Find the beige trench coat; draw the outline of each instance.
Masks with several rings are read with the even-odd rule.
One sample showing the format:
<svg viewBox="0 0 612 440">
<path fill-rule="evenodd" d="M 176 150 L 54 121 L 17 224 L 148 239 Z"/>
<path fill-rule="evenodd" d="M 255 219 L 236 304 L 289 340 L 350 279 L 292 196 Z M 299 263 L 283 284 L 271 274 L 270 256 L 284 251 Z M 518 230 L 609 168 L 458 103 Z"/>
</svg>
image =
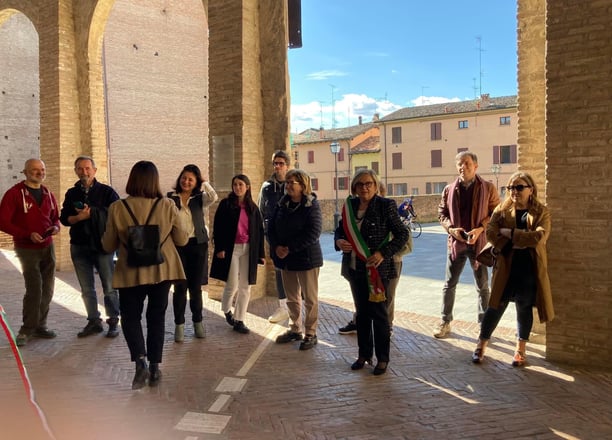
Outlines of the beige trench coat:
<svg viewBox="0 0 612 440">
<path fill-rule="evenodd" d="M 529 248 L 537 273 L 536 307 L 538 311 L 539 319 L 542 323 L 552 321 L 554 317 L 554 311 L 549 278 L 547 268 L 546 242 L 551 230 L 551 220 L 549 210 L 542 204 L 538 204 L 529 208 L 527 220 L 527 230 L 514 230 L 512 242 L 514 246 Z M 500 228 L 516 228 L 516 212 L 513 206 L 507 206 L 503 203 L 494 210 L 486 231 L 487 240 L 497 248 L 505 241 L 500 232 Z M 506 255 L 499 255 L 494 266 L 491 285 L 491 295 L 489 306 L 497 308 L 503 295 L 510 273 L 513 251 L 509 251 Z"/>
<path fill-rule="evenodd" d="M 164 261 L 161 265 L 134 268 L 127 265 L 127 251 L 125 247 L 127 240 L 127 228 L 134 223 L 120 199 L 109 206 L 108 218 L 105 232 L 102 238 L 102 246 L 108 253 L 118 249 L 118 258 L 113 277 L 112 287 L 117 288 L 123 288 L 151 284 L 157 284 L 163 281 L 168 281 L 185 279 L 185 274 L 176 247 L 185 245 L 188 240 L 188 233 L 181 220 L 175 202 L 168 198 L 162 198 L 158 204 L 149 223 L 159 225 L 161 240 L 167 238 L 161 248 Z M 140 224 L 144 224 L 153 204 L 155 199 L 129 196 L 126 200 Z"/>
</svg>

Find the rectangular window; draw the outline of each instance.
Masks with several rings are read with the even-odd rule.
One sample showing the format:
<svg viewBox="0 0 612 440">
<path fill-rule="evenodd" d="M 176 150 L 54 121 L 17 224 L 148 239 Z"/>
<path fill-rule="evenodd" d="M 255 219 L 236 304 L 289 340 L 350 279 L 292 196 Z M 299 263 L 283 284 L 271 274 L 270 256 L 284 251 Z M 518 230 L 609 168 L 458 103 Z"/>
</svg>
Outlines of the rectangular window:
<svg viewBox="0 0 612 440">
<path fill-rule="evenodd" d="M 470 150 L 466 147 L 461 147 L 457 148 L 457 153 L 464 152 L 462 151 L 466 151 Z"/>
<path fill-rule="evenodd" d="M 414 187 L 413 189 L 412 187 L 412 195 L 419 195 L 419 189 L 418 187 Z"/>
<path fill-rule="evenodd" d="M 318 191 L 318 178 L 311 178 L 311 182 L 312 190 L 314 191 Z"/>
<path fill-rule="evenodd" d="M 446 182 L 426 182 L 426 194 L 438 194 L 442 193 L 444 189 L 447 184 Z"/>
<path fill-rule="evenodd" d="M 442 167 L 442 150 L 431 150 L 431 167 L 434 168 Z"/>
<path fill-rule="evenodd" d="M 368 168 L 365 166 L 356 166 L 354 170 L 355 172 L 355 173 L 360 170 L 365 170 Z"/>
<path fill-rule="evenodd" d="M 392 196 L 394 195 L 393 190 L 393 184 L 388 184 L 387 187 L 387 196 Z"/>
<path fill-rule="evenodd" d="M 314 150 L 309 150 L 308 153 L 308 163 L 314 163 Z"/>
<path fill-rule="evenodd" d="M 460 120 L 462 121 L 458 121 L 458 128 L 461 129 L 467 129 L 468 127 L 468 120 Z"/>
<path fill-rule="evenodd" d="M 380 175 L 379 170 L 379 162 L 377 161 L 371 163 L 371 169 L 376 172 L 377 175 Z"/>
<path fill-rule="evenodd" d="M 402 128 L 400 127 L 392 127 L 392 143 L 401 143 L 402 141 Z"/>
<path fill-rule="evenodd" d="M 405 183 L 402 183 L 398 184 L 394 184 L 394 195 L 398 196 L 401 195 L 407 195 L 407 184 Z"/>
<path fill-rule="evenodd" d="M 341 162 L 345 160 L 345 151 L 344 147 L 341 147 L 339 150 L 337 159 L 340 163 Z"/>
<path fill-rule="evenodd" d="M 435 123 L 431 123 L 430 127 L 431 129 L 431 140 L 441 140 L 442 138 L 441 129 L 441 125 L 440 121 Z"/>
<path fill-rule="evenodd" d="M 493 164 L 513 164 L 517 163 L 517 145 L 505 145 L 503 146 L 493 146 Z"/>
<path fill-rule="evenodd" d="M 509 116 L 502 116 L 504 117 L 500 117 L 500 125 L 510 125 L 511 121 L 511 117 Z"/>
<path fill-rule="evenodd" d="M 339 187 L 337 188 L 340 190 L 347 190 L 349 187 L 349 178 L 347 177 L 339 177 L 338 180 Z"/>
<path fill-rule="evenodd" d="M 396 170 L 398 169 L 402 169 L 402 154 L 403 153 L 400 152 L 396 153 L 392 153 L 392 169 Z"/>
</svg>

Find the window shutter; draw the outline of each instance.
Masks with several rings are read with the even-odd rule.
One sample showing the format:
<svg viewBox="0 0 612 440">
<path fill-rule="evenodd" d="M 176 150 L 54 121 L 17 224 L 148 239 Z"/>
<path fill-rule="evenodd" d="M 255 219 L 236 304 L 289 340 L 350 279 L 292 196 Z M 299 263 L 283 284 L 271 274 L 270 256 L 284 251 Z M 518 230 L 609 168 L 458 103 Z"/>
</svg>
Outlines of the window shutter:
<svg viewBox="0 0 612 440">
<path fill-rule="evenodd" d="M 494 145 L 493 148 L 493 164 L 499 164 L 500 162 L 500 148 L 498 145 Z"/>
<path fill-rule="evenodd" d="M 510 146 L 510 162 L 513 163 L 517 163 L 517 145 L 515 144 L 511 145 Z"/>
</svg>

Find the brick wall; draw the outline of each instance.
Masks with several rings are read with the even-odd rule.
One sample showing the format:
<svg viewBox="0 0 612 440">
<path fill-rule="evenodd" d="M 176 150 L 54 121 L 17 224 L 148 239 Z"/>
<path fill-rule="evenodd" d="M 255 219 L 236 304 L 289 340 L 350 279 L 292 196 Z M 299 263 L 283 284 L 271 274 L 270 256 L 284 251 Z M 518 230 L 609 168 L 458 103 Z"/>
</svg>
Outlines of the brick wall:
<svg viewBox="0 0 612 440">
<path fill-rule="evenodd" d="M 547 358 L 577 364 L 598 365 L 609 370 L 612 359 L 612 321 L 609 316 L 612 309 L 612 279 L 610 265 L 612 258 L 612 221 L 610 215 L 612 211 L 612 152 L 611 148 L 612 78 L 610 74 L 612 55 L 612 26 L 612 8 L 609 2 L 586 0 L 578 3 L 570 0 L 548 0 L 546 12 L 546 167 L 546 198 L 552 215 L 553 229 L 548 245 L 550 274 L 557 316 L 547 327 Z"/>
</svg>

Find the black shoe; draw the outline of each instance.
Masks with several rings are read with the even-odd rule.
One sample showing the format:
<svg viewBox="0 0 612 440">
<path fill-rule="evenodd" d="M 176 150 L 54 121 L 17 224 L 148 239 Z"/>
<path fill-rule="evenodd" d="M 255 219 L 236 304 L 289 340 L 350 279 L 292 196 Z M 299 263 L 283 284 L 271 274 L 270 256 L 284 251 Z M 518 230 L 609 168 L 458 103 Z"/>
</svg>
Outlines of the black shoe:
<svg viewBox="0 0 612 440">
<path fill-rule="evenodd" d="M 351 365 L 351 369 L 354 370 L 358 370 L 363 369 L 366 363 L 370 364 L 370 366 L 372 362 L 371 359 L 368 359 L 360 357 Z"/>
<path fill-rule="evenodd" d="M 304 338 L 300 345 L 299 350 L 308 350 L 314 347 L 318 342 L 317 336 L 315 335 L 309 335 L 307 334 Z"/>
<path fill-rule="evenodd" d="M 58 335 L 52 330 L 50 330 L 46 328 L 38 328 L 33 332 L 32 336 L 34 337 L 46 339 L 52 339 L 56 337 Z"/>
<path fill-rule="evenodd" d="M 250 331 L 244 324 L 242 321 L 236 321 L 238 320 L 234 321 L 233 330 L 242 334 L 248 334 Z"/>
<path fill-rule="evenodd" d="M 352 334 L 357 332 L 357 326 L 355 322 L 351 320 L 346 326 L 339 328 L 339 333 L 344 335 L 348 334 Z"/>
<path fill-rule="evenodd" d="M 284 333 L 276 337 L 276 343 L 286 343 L 295 341 L 299 341 L 303 339 L 303 337 L 301 333 L 291 332 L 293 331 L 289 330 Z"/>
<path fill-rule="evenodd" d="M 234 314 L 230 311 L 228 311 L 225 315 L 226 321 L 230 326 L 234 326 L 235 322 L 233 315 Z"/>
<path fill-rule="evenodd" d="M 158 385 L 162 375 L 160 370 L 159 369 L 159 364 L 155 363 L 151 363 L 149 367 L 149 387 L 153 387 Z"/>
<path fill-rule="evenodd" d="M 146 382 L 149 377 L 149 372 L 147 366 L 146 359 L 142 358 L 135 362 L 136 366 L 136 371 L 133 379 L 132 386 L 132 390 L 137 390 L 143 388 L 146 384 Z"/>
<path fill-rule="evenodd" d="M 373 374 L 378 376 L 379 375 L 385 374 L 387 369 L 388 363 L 389 362 L 378 362 L 375 368 L 374 369 Z"/>
<path fill-rule="evenodd" d="M 76 335 L 80 338 L 85 337 L 99 333 L 103 332 L 102 320 L 98 318 L 99 319 L 93 319 L 88 321 L 88 323 L 81 332 Z"/>
<path fill-rule="evenodd" d="M 114 338 L 118 336 L 119 335 L 118 324 L 119 321 L 118 318 L 108 318 L 107 321 L 109 327 L 106 335 L 104 335 L 108 338 Z"/>
</svg>

